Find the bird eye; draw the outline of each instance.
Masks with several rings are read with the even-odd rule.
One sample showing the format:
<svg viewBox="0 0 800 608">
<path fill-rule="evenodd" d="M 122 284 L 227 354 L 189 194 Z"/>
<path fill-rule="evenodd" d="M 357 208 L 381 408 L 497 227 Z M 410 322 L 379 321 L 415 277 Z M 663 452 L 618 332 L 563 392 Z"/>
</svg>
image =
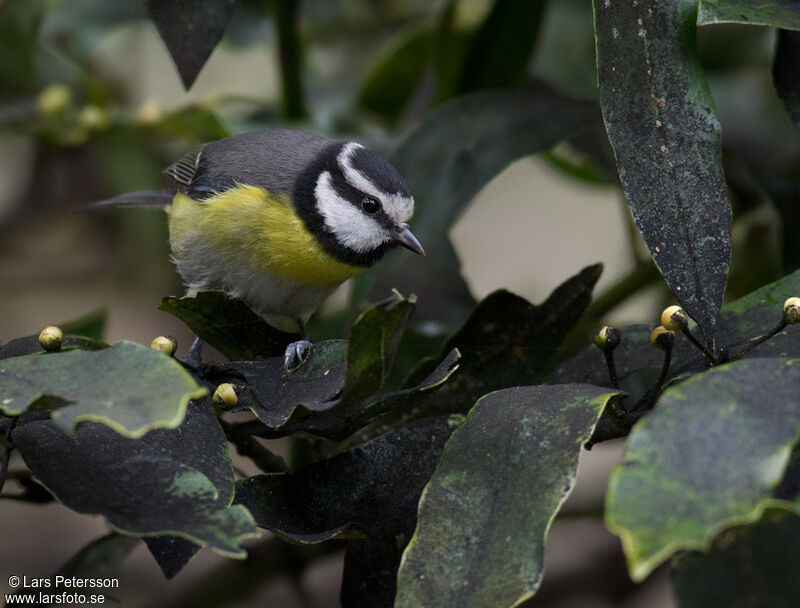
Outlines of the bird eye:
<svg viewBox="0 0 800 608">
<path fill-rule="evenodd" d="M 362 200 L 361 204 L 362 208 L 366 213 L 371 215 L 377 213 L 381 206 L 379 202 L 374 198 L 369 196 L 365 196 Z"/>
</svg>

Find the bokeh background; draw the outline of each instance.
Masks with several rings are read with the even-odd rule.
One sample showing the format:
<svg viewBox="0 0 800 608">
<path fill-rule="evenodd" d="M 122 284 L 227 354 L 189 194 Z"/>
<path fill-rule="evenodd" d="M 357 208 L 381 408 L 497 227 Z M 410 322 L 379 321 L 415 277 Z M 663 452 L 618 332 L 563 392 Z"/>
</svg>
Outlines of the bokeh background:
<svg viewBox="0 0 800 608">
<path fill-rule="evenodd" d="M 83 212 L 82 205 L 130 190 L 169 187 L 160 170 L 193 145 L 234 132 L 288 125 L 339 138 L 354 137 L 383 152 L 391 150 L 441 98 L 430 94 L 429 74 L 418 66 L 418 37 L 435 26 L 444 10 L 453 10 L 453 24 L 466 33 L 479 26 L 493 5 L 490 0 L 304 0 L 299 3 L 302 85 L 307 113 L 299 120 L 289 120 L 284 109 L 274 1 L 237 0 L 231 25 L 190 90 L 186 92 L 166 49 L 139 0 L 4 0 L 0 10 L 0 342 L 39 332 L 44 326 L 104 312 L 106 341 L 125 339 L 146 343 L 159 334 L 176 336 L 183 350 L 192 338 L 178 320 L 156 309 L 163 295 L 182 295 L 181 282 L 170 263 L 163 213 L 143 211 L 102 214 Z M 624 280 L 647 259 L 615 180 L 592 159 L 565 145 L 549 153 L 516 161 L 479 193 L 449 231 L 466 281 L 475 299 L 504 287 L 536 303 L 583 266 L 601 261 L 605 268 L 597 290 L 601 293 Z M 635 589 L 628 579 L 617 539 L 605 531 L 600 516 L 607 477 L 620 452 L 613 442 L 583 453 L 578 486 L 550 535 L 543 589 L 526 607 L 673 606 L 663 571 Z M 722 26 L 700 30 L 700 48 L 723 126 L 729 177 L 749 157 L 775 167 L 798 155 L 798 143 L 768 80 L 774 33 L 769 28 Z M 0 591 L 9 575 L 48 576 L 82 546 L 107 531 L 103 520 L 77 515 L 55 504 L 33 506 L 0 499 Z M 526 77 L 543 80 L 569 96 L 596 99 L 591 4 L 588 0 L 544 1 L 541 18 L 529 26 L 539 34 L 527 64 Z M 742 294 L 777 277 L 786 264 L 785 211 L 742 171 L 741 188 L 731 193 L 735 212 L 734 259 L 729 296 Z M 142 545 L 124 563 L 118 597 L 124 606 L 204 605 L 203 588 L 238 566 L 206 550 L 172 581 L 167 581 Z M 286 575 L 257 586 L 230 606 L 336 607 L 342 554 L 336 552 L 316 562 L 297 579 Z M 603 319 L 612 323 L 653 322 L 668 296 L 658 280 L 647 274 Z M 392 60 L 408 64 L 376 100 L 365 93 L 379 70 Z M 323 310 L 322 317 L 348 305 L 347 285 Z M 436 51 L 445 58 L 459 50 L 447 48 Z M 236 465 L 249 472 L 247 460 Z"/>
</svg>

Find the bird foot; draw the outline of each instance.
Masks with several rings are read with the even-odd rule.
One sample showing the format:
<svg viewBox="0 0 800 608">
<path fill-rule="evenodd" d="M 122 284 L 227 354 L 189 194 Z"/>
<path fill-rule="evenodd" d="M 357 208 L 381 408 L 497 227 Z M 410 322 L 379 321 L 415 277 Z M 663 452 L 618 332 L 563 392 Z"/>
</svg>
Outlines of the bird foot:
<svg viewBox="0 0 800 608">
<path fill-rule="evenodd" d="M 313 344 L 307 340 L 300 340 L 291 343 L 287 346 L 284 357 L 284 368 L 287 373 L 293 372 L 300 368 L 310 357 Z"/>
</svg>

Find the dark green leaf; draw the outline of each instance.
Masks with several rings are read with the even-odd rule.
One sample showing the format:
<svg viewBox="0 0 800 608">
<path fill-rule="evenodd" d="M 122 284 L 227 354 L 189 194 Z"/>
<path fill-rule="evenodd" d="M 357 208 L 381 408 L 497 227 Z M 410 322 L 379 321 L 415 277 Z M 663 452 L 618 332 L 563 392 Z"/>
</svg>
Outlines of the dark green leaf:
<svg viewBox="0 0 800 608">
<path fill-rule="evenodd" d="M 225 137 L 231 134 L 220 118 L 212 108 L 194 105 L 190 105 L 165 115 L 153 126 L 154 130 L 163 137 L 181 138 L 192 144 L 198 144 Z"/>
<path fill-rule="evenodd" d="M 302 404 L 311 410 L 317 404 L 327 403 L 341 391 L 345 383 L 346 368 L 345 363 L 347 344 L 343 339 L 315 343 L 310 358 L 297 370 L 287 375 L 284 369 L 283 357 L 276 357 L 261 361 L 249 361 L 237 362 L 227 365 L 204 368 L 206 376 L 216 383 L 244 380 L 252 394 L 253 402 L 247 404 L 262 422 L 270 428 L 279 428 L 287 422 L 296 408 Z"/>
<path fill-rule="evenodd" d="M 45 353 L 39 341 L 38 335 L 33 335 L 15 339 L 0 347 L 0 360 L 15 357 L 40 353 Z M 100 350 L 107 347 L 108 345 L 93 339 L 79 336 L 69 335 L 65 335 L 62 342 L 62 351 L 79 349 L 84 350 Z"/>
<path fill-rule="evenodd" d="M 767 25 L 787 29 L 800 29 L 800 4 L 793 0 L 700 0 L 697 25 L 706 25 L 722 23 L 736 23 L 758 25 Z"/>
<path fill-rule="evenodd" d="M 241 301 L 229 298 L 220 291 L 200 291 L 195 298 L 186 297 L 182 298 L 166 297 L 162 301 L 158 309 L 180 318 L 196 335 L 232 360 L 245 360 L 262 359 L 283 354 L 287 345 L 292 342 L 300 339 L 300 335 L 283 332 L 268 324 Z"/>
<path fill-rule="evenodd" d="M 609 2 L 594 0 L 598 74 L 601 105 L 608 135 L 616 154 L 620 177 L 634 219 L 658 267 L 676 298 L 710 340 L 719 311 L 727 277 L 731 243 L 731 215 L 721 163 L 720 129 L 706 81 L 697 57 L 695 45 L 696 0 L 653 3 Z"/>
<path fill-rule="evenodd" d="M 60 324 L 59 326 L 65 334 L 71 334 L 88 338 L 99 341 L 103 339 L 107 318 L 106 310 L 99 310 L 69 322 Z"/>
<path fill-rule="evenodd" d="M 772 69 L 772 76 L 775 87 L 789 115 L 795 124 L 800 126 L 800 32 L 794 32 L 786 30 L 779 30 L 774 62 Z"/>
<path fill-rule="evenodd" d="M 237 482 L 236 502 L 244 505 L 254 516 L 258 525 L 294 542 L 315 543 L 339 536 L 367 536 L 397 542 L 408 539 L 414 526 L 417 503 L 423 487 L 433 471 L 442 449 L 455 423 L 447 417 L 437 417 L 415 422 L 329 459 L 315 463 L 292 473 L 259 475 Z"/>
<path fill-rule="evenodd" d="M 413 295 L 407 300 L 397 293 L 393 297 L 369 308 L 358 317 L 350 333 L 347 352 L 347 372 L 343 399 L 352 402 L 374 394 L 382 388 L 392 368 L 401 338 L 415 309 L 416 299 Z"/>
<path fill-rule="evenodd" d="M 345 554 L 340 598 L 341 608 L 393 608 L 397 584 L 397 572 L 402 554 L 402 547 L 398 547 L 396 542 L 370 539 L 353 539 L 348 542 Z"/>
<path fill-rule="evenodd" d="M 10 0 L 4 3 L 0 15 L 0 92 L 7 100 L 9 95 L 32 92 L 38 84 L 35 56 L 38 32 L 47 8 L 47 2 L 43 0 Z"/>
<path fill-rule="evenodd" d="M 221 40 L 233 12 L 234 0 L 147 0 L 146 4 L 149 16 L 155 25 L 175 64 L 185 88 L 189 89 L 214 49 Z"/>
<path fill-rule="evenodd" d="M 363 298 L 371 292 L 381 293 L 392 287 L 420 296 L 418 311 L 423 319 L 437 319 L 452 326 L 471 303 L 468 290 L 460 276 L 458 262 L 446 237 L 446 230 L 483 186 L 515 160 L 550 148 L 559 141 L 580 132 L 592 123 L 597 111 L 594 105 L 565 97 L 541 85 L 529 90 L 480 92 L 460 97 L 435 108 L 418 128 L 407 137 L 390 159 L 406 179 L 418 203 L 412 228 L 428 252 L 427 258 L 413 259 L 402 254 L 390 258 L 382 264 L 380 273 L 367 273 L 356 280 L 356 291 Z M 458 306 L 435 307 L 441 301 L 456 302 Z"/>
<path fill-rule="evenodd" d="M 26 464 L 39 481 L 63 504 L 79 513 L 103 515 L 113 527 L 123 533 L 139 536 L 178 535 L 201 546 L 207 545 L 226 556 L 245 557 L 239 545 L 245 539 L 258 534 L 248 512 L 240 506 L 229 506 L 231 501 L 232 475 L 226 444 L 207 401 L 194 407 L 186 425 L 174 430 L 156 430 L 139 439 L 129 439 L 100 424 L 90 423 L 82 425 L 71 437 L 49 421 L 41 420 L 22 424 L 14 430 L 12 437 Z"/>
<path fill-rule="evenodd" d="M 465 412 L 474 404 L 475 400 L 489 392 L 507 387 L 535 384 L 541 381 L 549 370 L 559 345 L 590 303 L 592 289 L 603 267 L 599 264 L 587 268 L 558 287 L 545 302 L 537 306 L 518 296 L 503 290 L 490 294 L 474 310 L 465 324 L 447 343 L 443 353 L 456 349 L 462 354 L 459 370 L 447 384 L 419 404 L 420 409 L 427 411 L 448 411 Z M 424 368 L 412 374 L 412 379 L 428 371 Z"/>
<path fill-rule="evenodd" d="M 390 123 L 394 123 L 400 116 L 415 91 L 430 60 L 434 34 L 433 28 L 428 26 L 406 32 L 394 42 L 389 50 L 380 56 L 370 70 L 358 94 L 358 103 L 362 108 L 379 116 Z"/>
<path fill-rule="evenodd" d="M 629 438 L 623 460 L 612 475 L 607 496 L 606 523 L 610 530 L 620 535 L 633 580 L 642 580 L 657 566 L 680 549 L 708 549 L 713 538 L 722 530 L 733 525 L 757 521 L 767 506 L 774 503 L 773 492 L 784 475 L 791 450 L 800 430 L 800 361 L 781 358 L 762 358 L 739 361 L 707 371 L 668 389 L 659 400 L 656 409 L 635 426 Z"/>
<path fill-rule="evenodd" d="M 672 562 L 672 576 L 678 608 L 705 608 L 716 606 L 728 608 L 781 607 L 789 608 L 797 604 L 797 582 L 800 578 L 800 518 L 781 511 L 767 512 L 763 520 L 755 524 L 726 530 L 715 539 L 709 552 L 705 554 L 692 552 L 679 555 Z"/>
<path fill-rule="evenodd" d="M 158 564 L 167 579 L 171 579 L 183 569 L 196 555 L 201 547 L 195 543 L 177 536 L 157 536 L 153 537 L 147 537 L 143 539 L 148 549 Z"/>
<path fill-rule="evenodd" d="M 129 437 L 140 437 L 154 428 L 174 428 L 182 422 L 189 400 L 202 397 L 208 390 L 199 386 L 177 361 L 151 349 L 131 342 L 121 341 L 109 348 L 97 351 L 72 350 L 65 352 L 24 356 L 5 359 L 0 367 L 1 411 L 8 415 L 17 415 L 35 406 L 40 399 L 49 398 L 70 403 L 53 412 L 52 418 L 63 428 L 71 432 L 80 422 L 90 420 L 100 422 Z"/>
<path fill-rule="evenodd" d="M 397 608 L 466 608 L 515 606 L 534 594 L 541 578 L 545 538 L 553 519 L 574 485 L 581 445 L 590 437 L 601 412 L 616 393 L 589 384 L 508 388 L 488 395 L 479 400 L 448 442 L 434 474 L 421 499 L 417 529 L 404 554 L 398 578 Z"/>
<path fill-rule="evenodd" d="M 488 15 L 471 39 L 462 69 L 461 80 L 459 88 L 461 92 L 483 89 L 501 88 L 518 85 L 526 74 L 528 64 L 537 40 L 544 6 L 544 0 L 496 0 Z"/>
</svg>

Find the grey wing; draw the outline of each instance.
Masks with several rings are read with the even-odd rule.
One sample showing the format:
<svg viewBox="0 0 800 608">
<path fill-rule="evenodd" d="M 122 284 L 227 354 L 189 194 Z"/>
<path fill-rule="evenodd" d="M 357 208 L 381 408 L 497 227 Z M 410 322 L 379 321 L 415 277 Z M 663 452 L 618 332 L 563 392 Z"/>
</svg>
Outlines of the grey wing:
<svg viewBox="0 0 800 608">
<path fill-rule="evenodd" d="M 190 190 L 199 165 L 199 161 L 203 152 L 204 146 L 191 150 L 178 160 L 169 166 L 163 171 L 176 185 L 180 191 L 185 193 Z"/>
</svg>

